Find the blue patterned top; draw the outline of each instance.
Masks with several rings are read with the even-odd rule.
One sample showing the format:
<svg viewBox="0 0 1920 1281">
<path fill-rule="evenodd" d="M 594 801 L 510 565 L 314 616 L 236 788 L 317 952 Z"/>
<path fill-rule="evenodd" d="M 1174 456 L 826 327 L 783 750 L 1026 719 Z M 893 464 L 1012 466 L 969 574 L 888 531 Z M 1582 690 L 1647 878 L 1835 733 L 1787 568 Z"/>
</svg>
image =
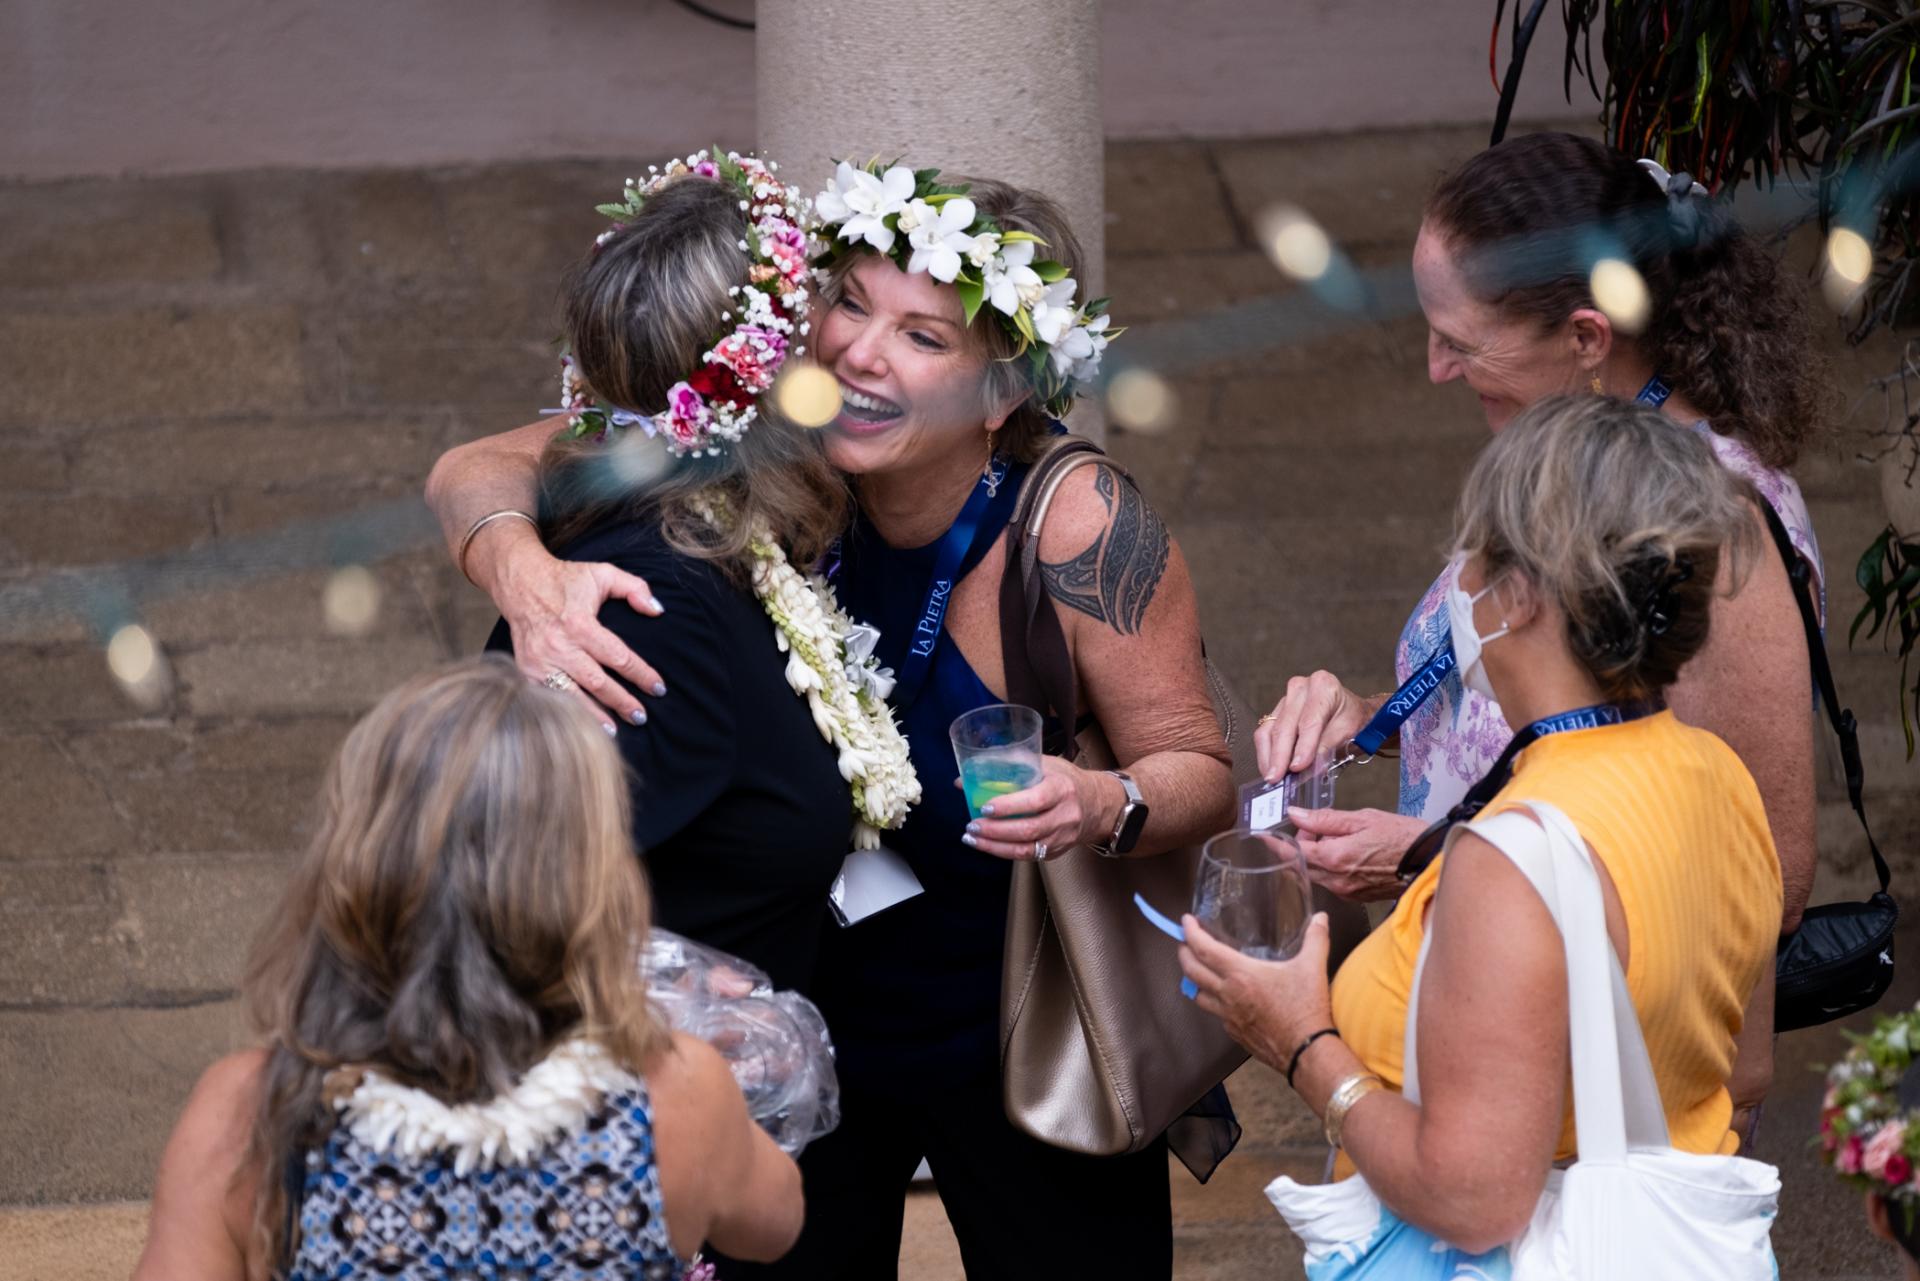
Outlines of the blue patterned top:
<svg viewBox="0 0 1920 1281">
<path fill-rule="evenodd" d="M 560 1137 L 533 1165 L 498 1165 L 457 1174 L 451 1150 L 417 1158 L 370 1151 L 340 1125 L 322 1148 L 307 1153 L 298 1211 L 299 1242 L 286 1281 L 332 1281 L 370 1277 L 406 1281 L 675 1281 L 686 1267 L 671 1247 L 656 1164 L 648 1097 L 643 1084 L 606 1098 L 599 1112 L 577 1133 Z"/>
</svg>

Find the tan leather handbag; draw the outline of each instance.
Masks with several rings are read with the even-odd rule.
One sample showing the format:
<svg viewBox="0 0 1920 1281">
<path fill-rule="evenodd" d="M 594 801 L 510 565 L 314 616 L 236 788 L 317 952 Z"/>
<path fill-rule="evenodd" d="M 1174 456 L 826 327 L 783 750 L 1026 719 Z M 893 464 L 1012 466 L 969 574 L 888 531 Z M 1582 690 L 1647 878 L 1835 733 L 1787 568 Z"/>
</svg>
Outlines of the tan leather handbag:
<svg viewBox="0 0 1920 1281">
<path fill-rule="evenodd" d="M 1182 1118 L 1248 1057 L 1216 1020 L 1180 994 L 1176 947 L 1142 918 L 1132 901 L 1136 891 L 1162 911 L 1177 915 L 1190 904 L 1200 851 L 1197 845 L 1148 857 L 1111 859 L 1077 848 L 1043 863 L 1021 862 L 1013 868 L 1001 998 L 1002 1068 L 1006 1110 L 1017 1127 L 1051 1145 L 1091 1155 L 1116 1155 L 1140 1150 L 1165 1134 L 1176 1153 L 1203 1182 L 1238 1136 L 1221 1117 Z M 1008 528 L 1008 556 L 1001 587 L 1002 639 L 1009 701 L 1034 707 L 1053 718 L 1047 750 L 1092 770 L 1118 765 L 1098 723 L 1079 724 L 1073 661 L 1038 569 L 1039 534 L 1060 481 L 1080 465 L 1106 466 L 1131 485 L 1126 470 L 1084 438 L 1060 435 L 1029 471 Z M 1231 746 L 1236 786 L 1255 778 L 1254 720 L 1247 706 L 1208 660 L 1205 673 L 1223 738 Z M 1368 929 L 1364 910 L 1315 890 L 1315 906 L 1330 913 L 1336 957 L 1343 957 Z M 1078 725 L 1078 734 L 1060 733 L 1057 727 Z"/>
</svg>

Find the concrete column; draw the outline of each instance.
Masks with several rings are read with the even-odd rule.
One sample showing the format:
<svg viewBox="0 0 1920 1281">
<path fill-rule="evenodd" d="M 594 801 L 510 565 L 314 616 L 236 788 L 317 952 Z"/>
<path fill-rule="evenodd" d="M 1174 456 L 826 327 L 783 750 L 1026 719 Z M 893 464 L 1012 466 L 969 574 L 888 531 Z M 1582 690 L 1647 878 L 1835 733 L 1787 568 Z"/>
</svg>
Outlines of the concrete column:
<svg viewBox="0 0 1920 1281">
<path fill-rule="evenodd" d="M 1088 257 L 1087 297 L 1104 293 L 1104 140 L 1100 95 L 1100 0 L 882 0 L 765 0 L 757 6 L 757 146 L 810 194 L 824 186 L 834 159 L 903 158 L 912 164 L 1007 181 L 1044 192 L 1062 203 Z M 1084 410 L 1075 413 L 1075 428 L 1098 430 Z"/>
</svg>

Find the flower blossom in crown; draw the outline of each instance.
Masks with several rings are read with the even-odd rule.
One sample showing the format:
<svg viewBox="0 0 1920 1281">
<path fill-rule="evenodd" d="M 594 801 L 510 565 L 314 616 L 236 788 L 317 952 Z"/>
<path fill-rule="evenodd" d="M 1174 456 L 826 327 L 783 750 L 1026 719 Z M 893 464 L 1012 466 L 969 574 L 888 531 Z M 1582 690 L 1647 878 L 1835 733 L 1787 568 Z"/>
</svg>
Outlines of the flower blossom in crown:
<svg viewBox="0 0 1920 1281">
<path fill-rule="evenodd" d="M 1820 1114 L 1819 1145 L 1823 1160 L 1850 1184 L 1883 1197 L 1905 1214 L 1910 1228 L 1920 1207 L 1920 1107 L 1901 1102 L 1902 1084 L 1920 1057 L 1920 1007 L 1899 1014 L 1879 1017 L 1871 1034 L 1851 1037 L 1855 1044 L 1843 1060 L 1830 1066 Z"/>
<path fill-rule="evenodd" d="M 1107 343 L 1123 331 L 1109 328 L 1106 298 L 1078 302 L 1079 287 L 1064 264 L 1035 257 L 1046 244 L 1031 232 L 1003 230 L 991 217 L 980 214 L 965 185 L 941 184 L 938 170 L 872 163 L 862 167 L 841 161 L 828 188 L 814 198 L 813 207 L 828 240 L 812 264 L 822 274 L 846 256 L 866 248 L 889 258 L 906 273 L 927 275 L 958 290 L 968 325 L 985 310 L 1014 337 L 1041 406 L 1055 418 L 1064 417 L 1076 395 L 1096 378 Z"/>
<path fill-rule="evenodd" d="M 637 427 L 678 456 L 717 456 L 725 446 L 741 439 L 756 418 L 758 398 L 768 391 L 788 356 L 804 354 L 811 267 L 813 217 L 810 204 L 794 187 L 777 178 L 777 164 L 713 148 L 650 169 L 645 182 L 628 179 L 619 202 L 597 206 L 614 223 L 595 240 L 596 250 L 641 214 L 647 200 L 673 181 L 699 179 L 731 185 L 749 224 L 738 248 L 752 259 L 746 284 L 729 289 L 730 304 L 718 319 L 723 328 L 701 358 L 700 367 L 669 389 L 665 408 L 645 414 L 604 404 L 586 386 L 570 353 L 562 353 L 562 405 L 552 413 L 566 413 L 574 436 L 605 439 L 621 428 Z"/>
</svg>

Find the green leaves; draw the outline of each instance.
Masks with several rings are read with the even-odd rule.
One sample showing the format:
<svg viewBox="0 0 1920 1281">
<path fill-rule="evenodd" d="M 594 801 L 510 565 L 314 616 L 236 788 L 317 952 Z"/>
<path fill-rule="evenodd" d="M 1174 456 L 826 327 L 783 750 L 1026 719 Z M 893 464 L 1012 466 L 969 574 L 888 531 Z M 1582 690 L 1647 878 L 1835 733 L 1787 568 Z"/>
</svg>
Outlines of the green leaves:
<svg viewBox="0 0 1920 1281">
<path fill-rule="evenodd" d="M 1053 284 L 1067 277 L 1069 271 L 1064 264 L 1050 260 L 1032 262 L 1031 267 L 1044 283 Z"/>
<path fill-rule="evenodd" d="M 1908 687 L 1913 654 L 1920 641 L 1920 541 L 1902 540 L 1890 524 L 1867 548 L 1856 565 L 1855 580 L 1867 598 L 1849 629 L 1849 646 L 1863 633 L 1870 638 L 1883 631 L 1883 646 L 1898 634 L 1897 652 L 1901 661 L 1900 696 L 1903 731 L 1906 739 L 1908 760 L 1913 758 L 1916 746 L 1915 720 L 1920 718 L 1920 679 Z"/>
<path fill-rule="evenodd" d="M 614 219 L 623 219 L 631 216 L 633 212 L 626 204 L 603 204 L 596 206 L 596 211 L 602 215 Z"/>
<path fill-rule="evenodd" d="M 954 286 L 963 305 L 966 324 L 970 325 L 986 299 L 983 282 L 971 279 L 963 275 L 954 280 Z"/>
</svg>

